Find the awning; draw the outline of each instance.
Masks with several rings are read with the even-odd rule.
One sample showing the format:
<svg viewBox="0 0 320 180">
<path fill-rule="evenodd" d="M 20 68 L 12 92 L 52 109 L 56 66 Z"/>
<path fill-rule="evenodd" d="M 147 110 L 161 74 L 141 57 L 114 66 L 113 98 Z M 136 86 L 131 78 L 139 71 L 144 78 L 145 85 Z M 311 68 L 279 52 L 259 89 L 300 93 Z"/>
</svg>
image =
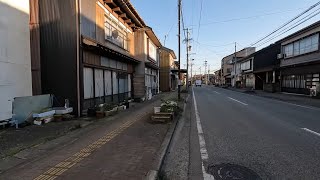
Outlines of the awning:
<svg viewBox="0 0 320 180">
<path fill-rule="evenodd" d="M 254 69 L 254 73 L 255 73 L 267 72 L 272 71 L 277 69 L 279 69 L 274 66 L 270 66 L 268 67 L 262 68 L 255 70 Z"/>
<path fill-rule="evenodd" d="M 158 71 L 159 68 L 155 63 L 151 62 L 146 62 L 145 65 L 150 68 L 155 69 L 157 69 Z"/>
<path fill-rule="evenodd" d="M 124 54 L 112 49 L 101 44 L 92 39 L 82 36 L 82 42 L 84 47 L 88 49 L 99 51 L 102 54 L 108 57 L 114 58 L 115 60 L 124 61 L 128 63 L 138 63 L 142 62 L 132 57 L 128 54 L 129 55 Z"/>
</svg>

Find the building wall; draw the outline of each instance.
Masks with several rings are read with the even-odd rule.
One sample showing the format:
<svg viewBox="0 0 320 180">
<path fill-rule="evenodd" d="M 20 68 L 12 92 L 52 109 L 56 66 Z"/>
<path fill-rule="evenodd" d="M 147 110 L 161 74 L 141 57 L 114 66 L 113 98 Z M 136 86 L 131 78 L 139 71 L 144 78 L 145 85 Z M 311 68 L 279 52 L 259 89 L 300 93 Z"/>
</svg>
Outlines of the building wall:
<svg viewBox="0 0 320 180">
<path fill-rule="evenodd" d="M 95 7 L 96 20 L 95 18 L 96 28 L 95 26 L 96 32 L 95 39 L 100 43 L 105 46 L 112 49 L 117 51 L 123 54 L 128 55 L 134 56 L 135 52 L 134 51 L 134 35 L 133 30 L 129 27 L 130 26 L 126 23 L 120 18 L 118 16 L 115 12 L 113 12 L 109 6 L 105 5 L 103 5 L 100 1 L 96 1 L 98 2 L 94 4 L 96 5 L 92 7 L 91 12 Z M 126 50 L 116 45 L 105 39 L 105 17 L 106 15 L 116 17 L 119 22 L 120 23 L 124 24 L 127 29 L 129 30 L 127 38 L 128 40 L 128 50 Z M 84 27 L 82 28 L 86 29 L 88 28 Z M 83 31 L 85 33 L 86 31 L 87 30 Z M 82 15 L 85 16 L 85 15 L 86 14 Z"/>
<path fill-rule="evenodd" d="M 38 95 L 42 94 L 41 79 L 41 64 L 40 43 L 40 36 L 39 15 L 39 10 L 38 3 L 39 5 L 39 0 L 29 0 L 30 4 L 30 20 L 29 24 L 30 30 L 30 38 L 31 54 L 31 60 L 32 80 L 32 87 L 33 95 Z"/>
<path fill-rule="evenodd" d="M 170 55 L 170 53 L 164 50 L 163 50 L 160 55 L 160 87 L 160 91 L 167 92 L 165 91 L 170 91 L 171 87 L 170 75 L 171 61 L 173 61 L 173 59 Z"/>
<path fill-rule="evenodd" d="M 280 65 L 281 67 L 299 64 L 303 63 L 307 63 L 311 62 L 320 61 L 320 50 L 318 46 L 318 50 L 314 52 L 304 54 L 292 57 L 282 59 L 280 63 Z M 300 39 L 306 37 L 315 33 L 319 33 L 320 31 L 320 27 L 316 27 L 312 29 L 311 29 L 292 37 L 291 38 L 284 41 L 281 44 L 282 47 L 287 44 L 291 43 Z"/>
<path fill-rule="evenodd" d="M 70 106 L 74 107 L 75 113 L 78 113 L 78 79 L 77 75 L 78 73 L 77 62 L 78 55 L 77 51 L 78 41 L 79 38 L 77 33 L 78 27 L 78 18 L 76 1 L 72 0 L 41 0 L 39 3 L 40 26 L 41 68 L 42 90 L 43 94 L 54 94 L 61 105 L 64 103 L 64 99 L 70 99 Z"/>
<path fill-rule="evenodd" d="M 31 96 L 32 94 L 31 62 L 30 51 L 30 42 L 29 19 L 29 0 L 0 0 L 0 108 L 0 120 L 8 119 L 12 117 L 12 101 L 14 97 L 27 96 Z"/>
<path fill-rule="evenodd" d="M 135 67 L 135 73 L 133 79 L 133 84 L 134 94 L 135 98 L 143 98 L 145 95 L 145 68 L 146 54 L 145 52 L 146 48 L 146 44 L 144 43 L 146 39 L 146 35 L 144 31 L 140 30 L 136 30 L 134 34 L 134 38 L 135 44 L 134 48 L 135 52 L 135 57 L 136 59 L 141 61 L 141 63 L 137 64 Z"/>
</svg>

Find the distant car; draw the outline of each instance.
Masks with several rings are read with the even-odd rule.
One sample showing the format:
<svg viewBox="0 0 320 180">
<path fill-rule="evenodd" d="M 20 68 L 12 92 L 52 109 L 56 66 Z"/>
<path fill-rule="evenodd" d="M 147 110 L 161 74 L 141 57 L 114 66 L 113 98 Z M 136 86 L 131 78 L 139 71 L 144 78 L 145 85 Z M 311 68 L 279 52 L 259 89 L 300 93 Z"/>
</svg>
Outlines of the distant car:
<svg viewBox="0 0 320 180">
<path fill-rule="evenodd" d="M 200 80 L 196 80 L 195 84 L 197 88 L 199 85 L 201 88 L 202 84 L 202 81 Z"/>
</svg>

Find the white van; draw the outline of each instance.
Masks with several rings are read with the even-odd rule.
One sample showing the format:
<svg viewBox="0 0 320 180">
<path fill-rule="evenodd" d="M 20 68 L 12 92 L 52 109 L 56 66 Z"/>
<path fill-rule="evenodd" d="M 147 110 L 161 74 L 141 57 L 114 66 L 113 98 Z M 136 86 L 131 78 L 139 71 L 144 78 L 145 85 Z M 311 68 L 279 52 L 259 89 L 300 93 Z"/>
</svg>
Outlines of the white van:
<svg viewBox="0 0 320 180">
<path fill-rule="evenodd" d="M 195 85 L 196 87 L 200 86 L 201 88 L 202 84 L 202 81 L 200 80 L 196 80 Z"/>
</svg>

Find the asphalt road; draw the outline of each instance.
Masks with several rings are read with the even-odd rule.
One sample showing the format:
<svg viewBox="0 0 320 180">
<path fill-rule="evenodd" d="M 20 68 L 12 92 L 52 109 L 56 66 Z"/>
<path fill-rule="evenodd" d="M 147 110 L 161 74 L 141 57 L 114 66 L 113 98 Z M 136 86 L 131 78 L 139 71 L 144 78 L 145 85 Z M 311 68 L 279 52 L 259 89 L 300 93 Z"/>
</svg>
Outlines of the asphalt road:
<svg viewBox="0 0 320 180">
<path fill-rule="evenodd" d="M 204 166 L 207 172 L 209 165 L 229 164 L 236 165 L 250 169 L 263 179 L 320 179 L 320 134 L 315 134 L 320 132 L 320 109 L 311 107 L 297 105 L 279 101 L 214 87 L 204 86 L 193 88 L 204 136 L 205 145 L 208 155 L 208 159 L 204 161 Z M 199 141 L 190 141 L 190 147 L 199 150 L 197 156 L 200 154 Z M 196 115 L 191 115 L 191 121 L 196 122 Z M 219 179 L 216 174 L 215 179 Z"/>
</svg>

